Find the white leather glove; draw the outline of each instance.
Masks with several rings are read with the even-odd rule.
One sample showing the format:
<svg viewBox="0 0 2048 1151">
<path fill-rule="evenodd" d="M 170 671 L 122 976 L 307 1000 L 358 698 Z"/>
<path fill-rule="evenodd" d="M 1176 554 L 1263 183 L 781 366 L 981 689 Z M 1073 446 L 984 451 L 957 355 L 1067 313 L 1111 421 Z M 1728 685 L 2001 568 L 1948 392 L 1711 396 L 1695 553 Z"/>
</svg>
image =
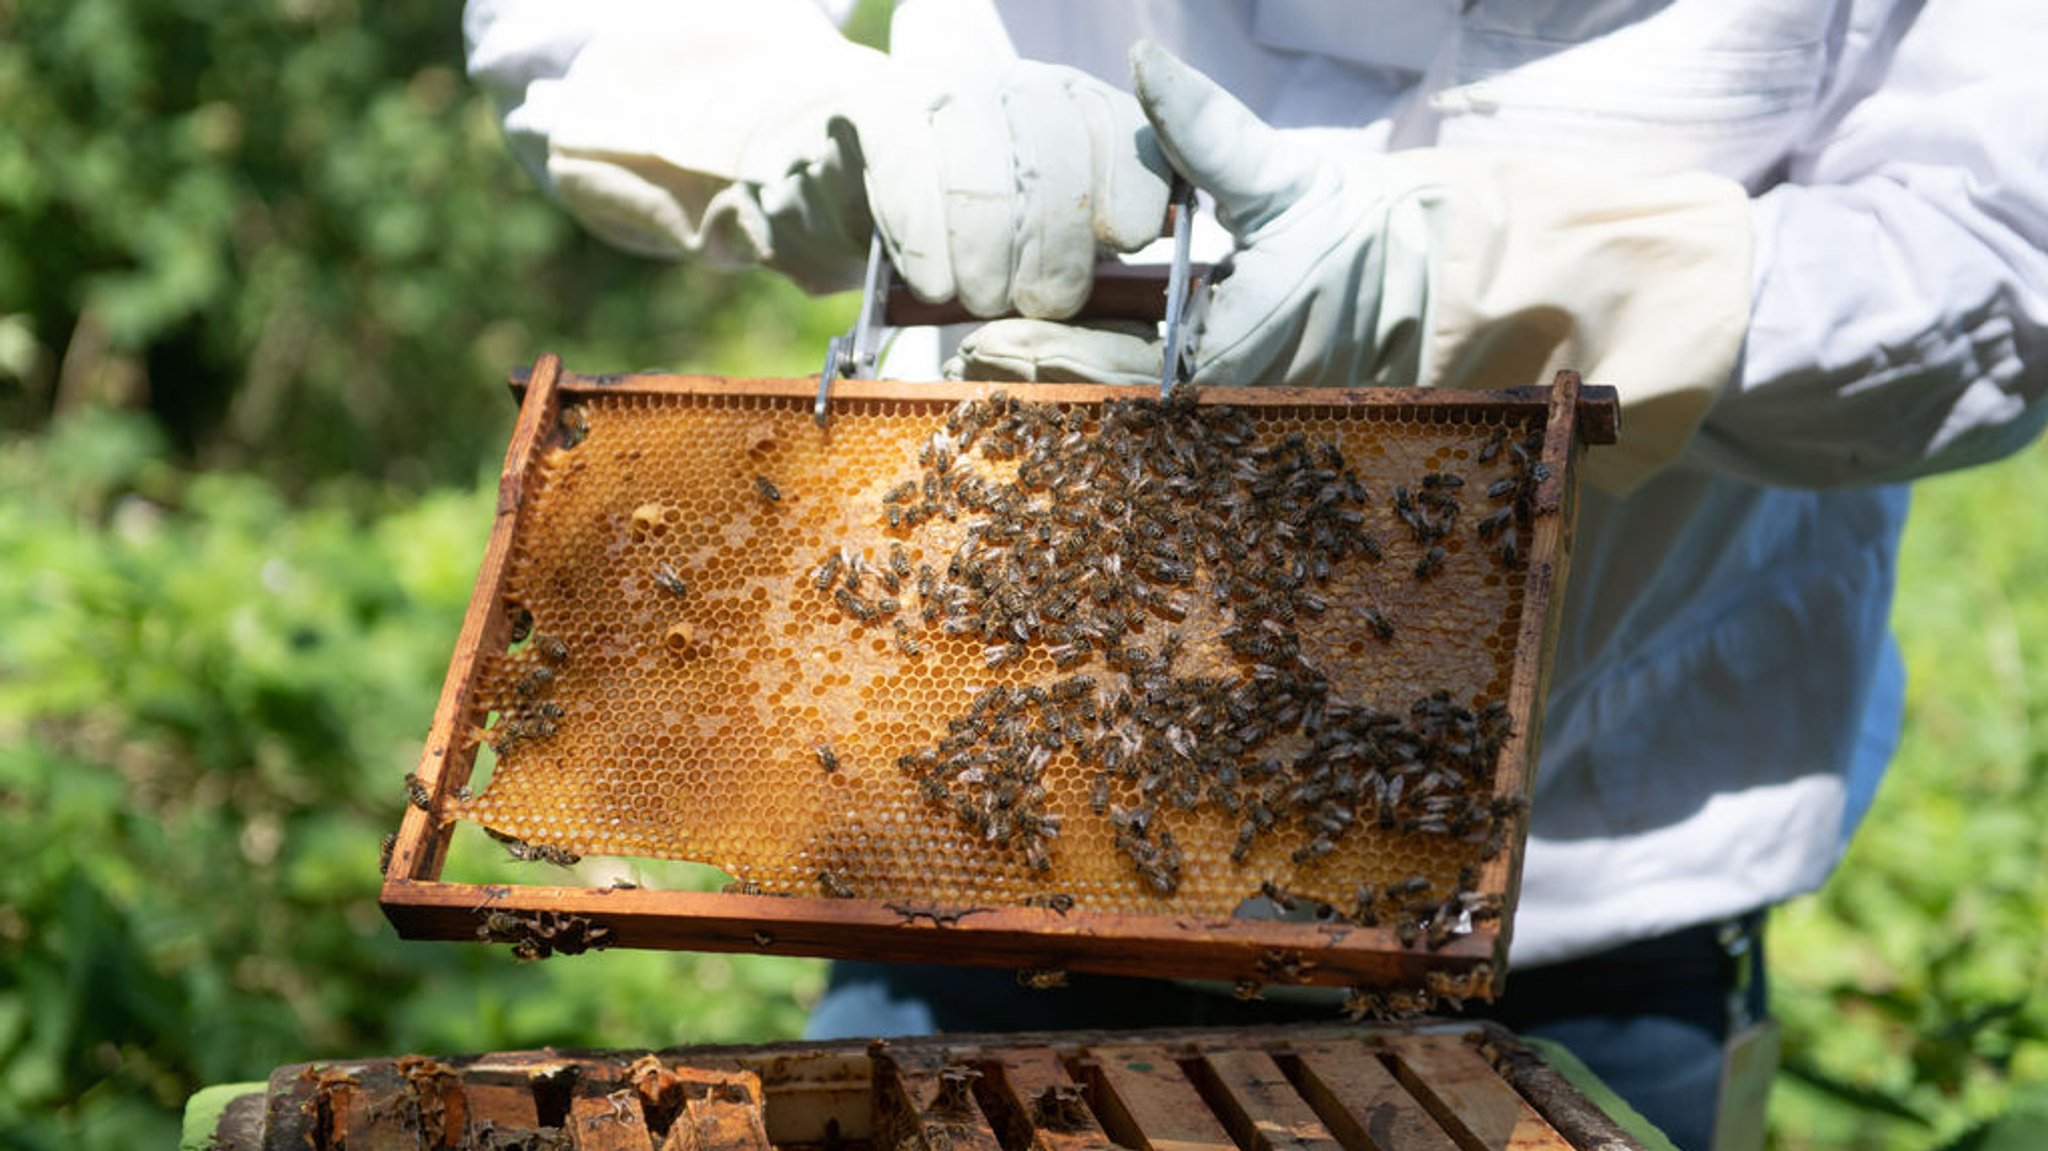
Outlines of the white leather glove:
<svg viewBox="0 0 2048 1151">
<path fill-rule="evenodd" d="M 747 4 L 679 1 L 610 9 L 558 76 L 518 73 L 498 78 L 514 135 L 545 156 L 544 174 L 563 205 L 606 241 L 643 254 L 768 264 L 815 291 L 856 286 L 875 225 L 912 292 L 931 303 L 956 297 L 978 315 L 1070 316 L 1087 297 L 1099 250 L 1131 251 L 1157 238 L 1168 196 L 1166 163 L 1134 99 L 1072 68 L 1000 59 L 972 79 L 940 85 L 881 54 L 846 41 L 807 0 L 752 0 Z M 479 26 L 471 34 L 489 44 L 493 26 Z"/>
<path fill-rule="evenodd" d="M 1749 205 L 1741 187 L 1710 174 L 1617 178 L 1551 164 L 1429 149 L 1342 157 L 1266 125 L 1213 82 L 1151 43 L 1131 51 L 1139 100 L 1174 167 L 1210 196 L 1237 245 L 1229 274 L 1216 285 L 1194 355 L 1194 381 L 1206 385 L 1424 385 L 1494 388 L 1546 382 L 1557 368 L 1579 369 L 1590 382 L 1616 386 L 1623 402 L 1622 442 L 1588 459 L 1588 478 L 1614 491 L 1628 488 L 1677 456 L 1730 376 L 1746 329 L 1750 284 Z M 988 324 L 965 340 L 947 374 L 963 378 L 1140 382 L 1158 377 L 1157 340 L 1022 319 Z"/>
</svg>

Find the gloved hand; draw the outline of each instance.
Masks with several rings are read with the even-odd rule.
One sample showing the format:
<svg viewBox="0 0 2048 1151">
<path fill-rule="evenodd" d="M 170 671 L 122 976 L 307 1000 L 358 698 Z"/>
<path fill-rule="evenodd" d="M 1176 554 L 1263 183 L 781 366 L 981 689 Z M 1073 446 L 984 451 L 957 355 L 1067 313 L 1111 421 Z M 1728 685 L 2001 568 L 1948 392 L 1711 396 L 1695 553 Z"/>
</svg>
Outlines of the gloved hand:
<svg viewBox="0 0 2048 1151">
<path fill-rule="evenodd" d="M 1158 238 L 1168 199 L 1168 167 L 1135 99 L 1072 68 L 1017 60 L 982 80 L 915 98 L 872 102 L 837 123 L 840 139 L 851 128 L 864 172 L 867 201 L 897 270 L 915 295 L 929 303 L 956 298 L 970 311 L 986 317 L 1013 309 L 1027 317 L 1060 318 L 1074 314 L 1087 299 L 1099 250 L 1130 252 Z"/>
<path fill-rule="evenodd" d="M 1342 156 L 1268 126 L 1206 77 L 1150 43 L 1131 52 L 1139 100 L 1173 166 L 1211 197 L 1236 246 L 1228 274 L 1216 284 L 1194 354 L 1194 381 L 1206 385 L 1427 385 L 1492 388 L 1547 382 L 1555 368 L 1577 368 L 1591 382 L 1617 386 L 1623 401 L 1622 440 L 1588 459 L 1588 477 L 1612 490 L 1625 490 L 1677 455 L 1732 372 L 1748 319 L 1750 238 L 1747 195 L 1733 182 L 1702 174 L 1620 179 L 1537 161 L 1429 150 Z M 1156 381 L 1161 355 L 1155 338 L 1027 320 L 988 324 L 965 340 L 947 373 L 960 379 Z"/>
<path fill-rule="evenodd" d="M 956 298 L 978 315 L 1067 316 L 1086 300 L 1099 250 L 1132 251 L 1157 237 L 1168 198 L 1168 167 L 1134 99 L 1076 70 L 1028 61 L 999 61 L 971 78 L 937 82 L 841 37 L 807 0 L 752 0 L 746 5 L 701 2 L 649 5 L 615 13 L 579 49 L 563 76 L 527 82 L 515 114 L 528 144 L 545 148 L 544 175 L 563 205 L 608 242 L 646 254 L 768 264 L 815 291 L 856 286 L 875 226 L 912 292 L 929 303 Z"/>
</svg>

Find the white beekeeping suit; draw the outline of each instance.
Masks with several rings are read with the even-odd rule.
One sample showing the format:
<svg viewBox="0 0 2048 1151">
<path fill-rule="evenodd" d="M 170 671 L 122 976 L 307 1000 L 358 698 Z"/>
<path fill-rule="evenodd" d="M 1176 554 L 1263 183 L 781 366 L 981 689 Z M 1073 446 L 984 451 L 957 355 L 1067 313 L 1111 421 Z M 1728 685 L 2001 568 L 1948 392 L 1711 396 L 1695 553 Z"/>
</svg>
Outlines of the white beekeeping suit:
<svg viewBox="0 0 2048 1151">
<path fill-rule="evenodd" d="M 1158 227 L 1160 154 L 1131 137 L 1129 46 L 1148 39 L 1207 75 L 1282 136 L 1218 110 L 1172 58 L 1153 55 L 1142 98 L 1173 161 L 1205 167 L 1246 267 L 1261 253 L 1303 269 L 1284 285 L 1244 282 L 1234 306 L 1288 328 L 1289 351 L 1267 352 L 1247 323 L 1244 359 L 1196 357 L 1209 382 L 1529 383 L 1562 363 L 1623 391 L 1624 448 L 1585 496 L 1552 683 L 1514 946 L 1517 966 L 1545 964 L 1769 905 L 1822 882 L 1864 810 L 1897 737 L 1903 674 L 1885 628 L 1907 479 L 2008 454 L 2039 431 L 2048 381 L 2048 9 L 2027 0 L 1716 0 L 1527 2 L 1201 0 L 1192 4 L 911 0 L 898 6 L 890 57 L 848 46 L 814 7 L 781 3 L 471 5 L 471 70 L 506 101 L 508 128 L 527 163 L 599 234 L 644 251 L 770 262 L 815 288 L 847 285 L 875 220 L 923 295 L 961 294 L 980 312 L 1024 311 L 967 341 L 965 371 L 1112 376 L 1128 349 L 1044 320 L 1071 313 L 1097 249 L 1133 249 Z M 1035 136 L 1049 107 L 1077 108 L 1078 146 Z M 1232 155 L 1271 157 L 1290 177 L 1271 188 Z M 1010 178 L 1050 154 L 1072 161 L 1039 186 Z M 1078 73 L 1011 72 L 1019 60 L 1070 64 Z"/>
</svg>

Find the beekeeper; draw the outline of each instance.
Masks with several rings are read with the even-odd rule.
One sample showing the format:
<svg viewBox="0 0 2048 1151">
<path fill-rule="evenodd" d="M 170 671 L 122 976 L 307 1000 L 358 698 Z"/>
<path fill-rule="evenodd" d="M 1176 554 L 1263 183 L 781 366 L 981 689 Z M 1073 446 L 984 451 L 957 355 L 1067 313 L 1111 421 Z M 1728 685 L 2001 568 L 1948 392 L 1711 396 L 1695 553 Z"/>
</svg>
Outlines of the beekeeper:
<svg viewBox="0 0 2048 1151">
<path fill-rule="evenodd" d="M 1684 1146 L 1705 1146 L 1723 1041 L 1761 991 L 1738 992 L 1762 909 L 1823 882 L 1871 799 L 1901 723 L 1902 669 L 1886 627 L 1908 479 L 2007 455 L 2042 427 L 2048 369 L 2048 8 L 2027 0 L 1584 0 L 1197 0 L 1191 4 L 908 0 L 896 5 L 888 56 L 849 43 L 812 3 L 472 3 L 467 18 L 471 73 L 501 100 L 514 150 L 561 203 L 601 238 L 649 255 L 765 264 L 818 291 L 855 285 L 873 228 L 915 293 L 1000 319 L 951 348 L 946 370 L 966 378 L 1152 380 L 1159 355 L 1154 333 L 1070 326 L 1098 257 L 1155 241 L 1173 171 L 1186 175 L 1213 209 L 1212 259 L 1231 256 L 1192 358 L 1197 383 L 1500 386 L 1545 382 L 1558 366 L 1620 389 L 1623 439 L 1589 463 L 1535 789 L 1507 1005 L 1542 999 L 1518 1024 L 1562 1036 Z M 976 974 L 847 967 L 813 1025 L 862 1034 L 977 1025 L 960 1004 L 1009 999 L 947 990 Z M 1048 1025 L 1051 999 L 1032 999 L 1024 1024 Z M 1128 989 L 1087 999 L 1095 1020 Z"/>
</svg>

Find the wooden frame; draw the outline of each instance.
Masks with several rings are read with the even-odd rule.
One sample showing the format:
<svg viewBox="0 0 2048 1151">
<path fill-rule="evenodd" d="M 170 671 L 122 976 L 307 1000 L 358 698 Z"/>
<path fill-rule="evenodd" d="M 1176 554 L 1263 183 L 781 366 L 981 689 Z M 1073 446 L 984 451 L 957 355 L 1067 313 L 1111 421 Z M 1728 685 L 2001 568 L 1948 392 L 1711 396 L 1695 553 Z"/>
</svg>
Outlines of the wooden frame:
<svg viewBox="0 0 2048 1151">
<path fill-rule="evenodd" d="M 420 1056 L 287 1065 L 272 1071 L 265 1089 L 231 1102 L 212 1135 L 226 1151 L 303 1151 L 356 1146 L 455 1147 L 541 1144 L 582 1149 L 770 1151 L 774 1148 L 923 1151 L 1111 1151 L 1116 1147 L 1216 1151 L 1453 1151 L 1473 1147 L 1550 1151 L 1630 1151 L 1642 1145 L 1512 1034 L 1490 1022 L 1433 1022 L 1411 1025 L 1063 1032 L 681 1048 L 664 1051 L 516 1052 L 438 1059 Z"/>
<path fill-rule="evenodd" d="M 450 883 L 440 880 L 453 828 L 451 797 L 470 777 L 476 746 L 465 736 L 479 654 L 509 642 L 500 594 L 536 460 L 554 433 L 563 400 L 627 388 L 656 394 L 721 394 L 809 399 L 815 379 L 734 379 L 659 375 L 589 376 L 569 373 L 550 355 L 512 380 L 522 404 L 503 467 L 495 521 L 417 773 L 428 802 L 404 813 L 380 901 L 401 936 L 419 939 L 478 939 L 492 916 L 542 917 L 561 951 L 610 946 L 785 954 L 1331 985 L 1420 986 L 1431 975 L 1445 994 L 1491 998 L 1504 975 L 1509 923 L 1477 928 L 1433 950 L 1404 946 L 1393 929 L 1344 923 L 1095 913 L 1019 907 L 953 909 L 953 916 L 910 917 L 879 902 L 653 890 Z M 1617 406 L 1611 389 L 1585 387 L 1567 371 L 1550 387 L 1479 393 L 1435 390 L 1232 389 L 1227 403 L 1249 408 L 1360 405 L 1417 416 L 1458 411 L 1544 415 L 1543 475 L 1534 494 L 1537 512 L 1524 575 L 1523 604 L 1507 701 L 1517 725 L 1502 756 L 1502 792 L 1525 796 L 1540 740 L 1541 707 L 1571 541 L 1580 447 L 1614 441 Z M 834 386 L 838 399 L 913 399 L 947 404 L 988 391 L 984 384 L 844 381 Z M 1526 822 L 1518 819 L 1510 847 L 1485 866 L 1481 890 L 1516 891 Z M 1085 403 L 1150 391 L 1089 385 L 1033 385 L 1033 400 Z"/>
</svg>

